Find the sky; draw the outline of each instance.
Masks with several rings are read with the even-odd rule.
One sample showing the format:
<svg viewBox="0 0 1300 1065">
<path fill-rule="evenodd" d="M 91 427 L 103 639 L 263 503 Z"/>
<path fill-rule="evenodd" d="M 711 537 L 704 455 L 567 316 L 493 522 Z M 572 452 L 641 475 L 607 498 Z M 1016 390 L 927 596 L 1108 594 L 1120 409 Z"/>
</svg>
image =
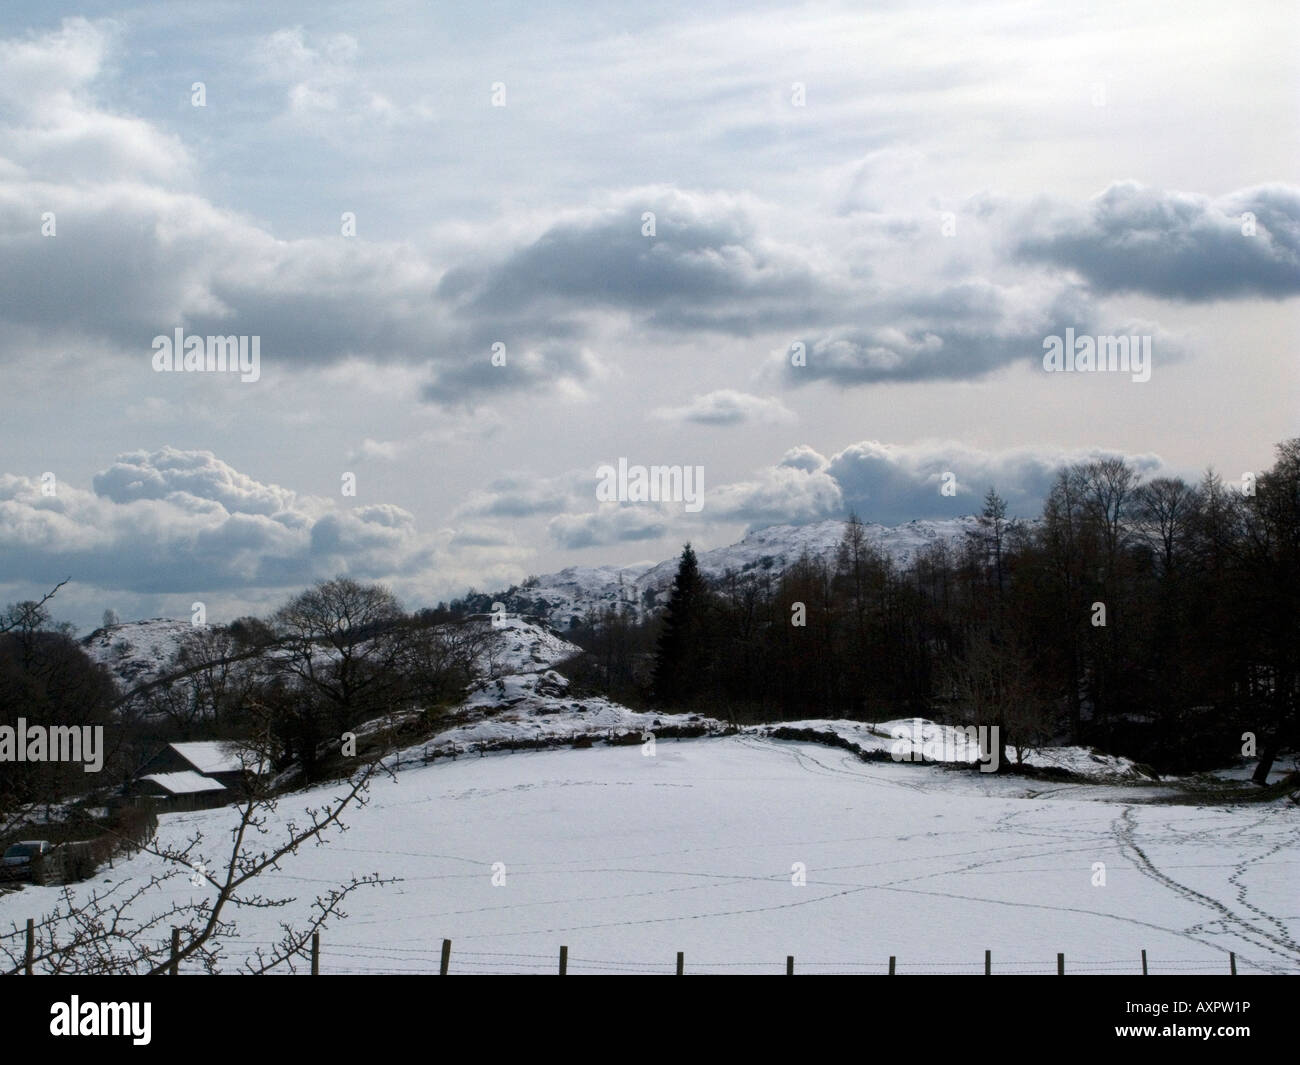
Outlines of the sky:
<svg viewBox="0 0 1300 1065">
<path fill-rule="evenodd" d="M 1059 465 L 1099 455 L 1125 455 L 1144 476 L 1198 477 L 1210 465 L 1230 481 L 1270 465 L 1275 443 L 1300 434 L 1297 328 L 1300 305 L 1300 11 L 1294 3 L 1041 3 L 633 5 L 258 3 L 18 3 L 0 8 L 0 604 L 37 596 L 66 577 L 53 611 L 88 631 L 107 607 L 124 617 L 185 617 L 201 601 L 211 622 L 272 610 L 311 582 L 342 574 L 389 585 L 411 609 L 573 565 L 634 564 L 734 542 L 749 529 L 847 516 L 888 523 L 975 513 L 991 485 L 1023 516 L 1036 513 Z M 619 463 L 699 468 L 704 504 L 599 499 L 599 467 Z M 1149 372 L 1051 372 L 1043 363 L 1048 337 L 1149 337 Z M 158 370 L 159 340 L 234 335 L 259 352 L 256 372 Z"/>
</svg>

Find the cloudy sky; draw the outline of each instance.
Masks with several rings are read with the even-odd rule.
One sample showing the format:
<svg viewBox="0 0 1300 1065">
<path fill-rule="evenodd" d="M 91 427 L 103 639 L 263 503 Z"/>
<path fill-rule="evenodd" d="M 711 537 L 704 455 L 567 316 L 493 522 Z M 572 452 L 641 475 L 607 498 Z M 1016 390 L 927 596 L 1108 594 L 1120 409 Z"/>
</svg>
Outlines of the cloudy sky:
<svg viewBox="0 0 1300 1065">
<path fill-rule="evenodd" d="M 688 538 L 703 548 L 730 542 L 752 527 L 858 514 L 885 523 L 974 512 L 989 484 L 1031 514 L 1058 463 L 1099 452 L 1129 455 L 1146 474 L 1260 470 L 1279 440 L 1299 434 L 1300 184 L 1300 11 L 1294 3 L 1007 3 L 749 4 L 730 14 L 696 4 L 476 5 L 289 3 L 56 4 L 18 1 L 0 8 L 0 359 L 5 367 L 0 447 L 0 602 L 29 596 L 70 575 L 56 614 L 92 628 L 105 606 L 125 616 L 183 616 L 201 599 L 213 620 L 271 608 L 311 581 L 343 572 L 390 583 L 411 607 L 575 564 L 661 560 Z M 706 505 L 596 502 L 596 468 L 617 462 L 703 466 Z M 1044 338 L 1075 334 L 1151 336 L 1151 375 L 1046 373 Z M 176 333 L 260 337 L 260 375 L 155 372 L 153 340 Z M 957 496 L 940 495 L 943 473 L 955 473 Z"/>
</svg>

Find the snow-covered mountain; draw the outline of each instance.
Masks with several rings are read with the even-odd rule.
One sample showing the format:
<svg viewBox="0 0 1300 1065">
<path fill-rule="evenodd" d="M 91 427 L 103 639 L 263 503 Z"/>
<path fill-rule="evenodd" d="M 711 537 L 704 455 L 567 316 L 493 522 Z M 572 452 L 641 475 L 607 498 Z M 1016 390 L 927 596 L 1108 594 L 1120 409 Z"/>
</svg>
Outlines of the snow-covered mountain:
<svg viewBox="0 0 1300 1065">
<path fill-rule="evenodd" d="M 502 603 L 509 614 L 535 618 L 561 632 L 618 604 L 641 616 L 665 604 L 679 563 L 676 556 L 650 566 L 572 566 L 504 591 L 467 596 L 466 602 L 479 612 L 488 613 L 493 603 Z M 775 577 L 805 554 L 833 561 L 847 524 L 834 519 L 813 524 L 773 526 L 751 533 L 735 544 L 699 552 L 700 571 L 709 579 L 768 572 Z M 161 676 L 172 659 L 183 636 L 192 631 L 190 620 L 155 618 L 98 629 L 82 642 L 91 658 L 107 667 L 128 688 Z M 958 545 L 980 526 L 974 517 L 939 520 L 916 520 L 896 526 L 863 523 L 867 540 L 900 565 L 909 565 L 924 548 L 939 541 Z M 518 650 L 506 650 L 513 628 L 501 631 L 502 652 L 508 658 Z M 530 647 L 551 637 L 530 629 L 526 640 Z"/>
<path fill-rule="evenodd" d="M 494 594 L 479 594 L 468 599 L 474 608 L 487 612 L 493 603 L 502 603 L 508 613 L 538 617 L 562 632 L 618 603 L 640 615 L 664 605 L 678 567 L 677 556 L 650 566 L 570 567 Z M 752 532 L 737 543 L 697 553 L 700 570 L 706 578 L 717 579 L 731 573 L 743 576 L 757 572 L 777 575 L 805 554 L 833 561 L 847 525 L 844 521 L 829 520 L 807 525 L 779 525 Z M 980 527 L 978 519 L 972 516 L 940 520 L 914 520 L 894 527 L 870 522 L 863 525 L 867 540 L 901 567 L 911 563 L 924 548 L 941 541 L 957 546 Z"/>
</svg>

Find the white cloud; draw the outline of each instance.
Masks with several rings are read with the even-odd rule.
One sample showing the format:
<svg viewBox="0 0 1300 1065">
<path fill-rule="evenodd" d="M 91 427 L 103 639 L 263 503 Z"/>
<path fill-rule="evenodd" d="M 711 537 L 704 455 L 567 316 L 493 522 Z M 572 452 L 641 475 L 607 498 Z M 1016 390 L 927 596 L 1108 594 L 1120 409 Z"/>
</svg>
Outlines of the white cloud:
<svg viewBox="0 0 1300 1065">
<path fill-rule="evenodd" d="M 300 25 L 280 29 L 261 39 L 254 50 L 253 61 L 263 79 L 286 85 L 287 117 L 310 129 L 329 130 L 339 124 L 376 123 L 391 126 L 431 120 L 434 112 L 426 99 L 402 107 L 371 86 L 357 64 L 361 48 L 355 36 L 347 33 L 310 35 Z"/>
<path fill-rule="evenodd" d="M 728 426 L 757 423 L 762 424 L 790 424 L 798 419 L 780 400 L 770 397 L 762 397 L 729 389 L 723 389 L 694 397 L 687 405 L 673 408 L 658 408 L 651 412 L 651 417 L 665 421 L 720 426 Z"/>
<path fill-rule="evenodd" d="M 0 149 L 8 161 L 23 168 L 29 180 L 80 183 L 92 175 L 95 182 L 144 179 L 169 183 L 191 175 L 193 160 L 180 140 L 140 118 L 114 113 L 97 103 L 94 91 L 120 30 L 113 22 L 65 18 L 57 31 L 0 40 L 0 102 L 7 117 L 0 124 Z"/>
</svg>

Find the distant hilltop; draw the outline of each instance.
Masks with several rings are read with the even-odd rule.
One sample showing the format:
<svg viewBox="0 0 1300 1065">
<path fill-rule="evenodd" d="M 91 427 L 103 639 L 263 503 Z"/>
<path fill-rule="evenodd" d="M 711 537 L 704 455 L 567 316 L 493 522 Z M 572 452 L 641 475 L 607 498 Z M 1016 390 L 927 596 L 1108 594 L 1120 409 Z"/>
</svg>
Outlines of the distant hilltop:
<svg viewBox="0 0 1300 1065">
<path fill-rule="evenodd" d="M 556 629 L 565 631 L 618 604 L 640 616 L 664 605 L 677 570 L 678 556 L 654 564 L 637 566 L 571 566 L 495 593 L 475 593 L 459 601 L 475 612 L 490 612 L 493 603 L 501 603 L 508 613 L 540 618 Z M 729 573 L 741 575 L 767 571 L 775 575 L 791 566 L 804 554 L 833 561 L 848 523 L 841 520 L 827 520 L 813 524 L 772 526 L 750 533 L 737 543 L 698 553 L 699 570 L 708 579 L 718 579 Z M 868 541 L 899 565 L 906 566 L 925 548 L 940 541 L 958 545 L 981 526 L 977 517 L 969 516 L 942 520 L 915 520 L 895 526 L 864 522 L 863 529 Z"/>
</svg>

